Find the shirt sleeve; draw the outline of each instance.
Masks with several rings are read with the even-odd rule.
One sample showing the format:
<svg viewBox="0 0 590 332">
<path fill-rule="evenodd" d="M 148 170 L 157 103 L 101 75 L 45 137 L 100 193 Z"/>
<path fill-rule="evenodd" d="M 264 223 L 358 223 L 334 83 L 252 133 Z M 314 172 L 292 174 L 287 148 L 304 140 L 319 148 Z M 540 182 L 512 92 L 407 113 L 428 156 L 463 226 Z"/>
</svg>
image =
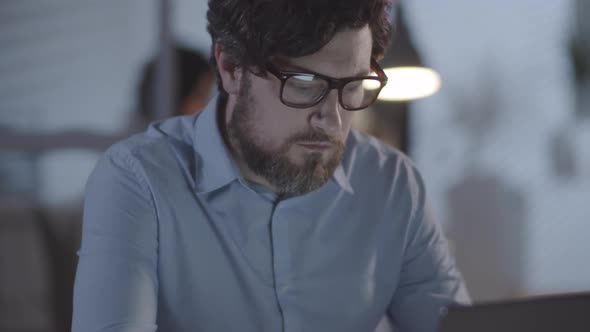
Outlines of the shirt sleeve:
<svg viewBox="0 0 590 332">
<path fill-rule="evenodd" d="M 152 196 L 139 163 L 127 152 L 110 149 L 97 164 L 87 183 L 84 210 L 82 240 L 74 289 L 74 303 L 72 331 L 92 332 L 96 331 L 107 332 L 121 331 L 130 332 L 141 332 L 156 331 L 157 295 L 158 284 L 157 277 L 157 218 Z"/>
<path fill-rule="evenodd" d="M 398 332 L 436 332 L 438 328 L 438 322 L 443 308 L 451 304 L 469 304 L 470 300 L 462 278 L 450 253 L 447 242 L 439 225 L 435 220 L 432 212 L 425 201 L 424 187 L 418 173 L 416 172 L 416 186 L 417 190 L 416 201 L 416 211 L 408 226 L 406 234 L 406 242 L 399 283 L 389 307 L 389 315 Z"/>
</svg>

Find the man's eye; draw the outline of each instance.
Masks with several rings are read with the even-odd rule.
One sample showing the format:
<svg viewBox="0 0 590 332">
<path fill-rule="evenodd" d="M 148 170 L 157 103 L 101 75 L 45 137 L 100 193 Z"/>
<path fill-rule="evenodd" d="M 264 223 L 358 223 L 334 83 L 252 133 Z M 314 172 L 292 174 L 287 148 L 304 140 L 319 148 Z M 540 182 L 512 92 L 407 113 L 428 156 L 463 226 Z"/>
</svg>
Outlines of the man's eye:
<svg viewBox="0 0 590 332">
<path fill-rule="evenodd" d="M 298 83 L 291 85 L 298 90 L 305 91 L 305 90 L 309 90 L 313 89 L 313 87 L 309 85 L 303 84 L 296 84 Z"/>
<path fill-rule="evenodd" d="M 313 91 L 317 89 L 322 87 L 322 83 L 321 80 L 314 79 L 314 76 L 293 76 L 288 85 L 298 91 L 305 92 L 309 91 Z"/>
<path fill-rule="evenodd" d="M 357 91 L 361 86 L 360 82 L 352 82 L 345 85 L 344 89 L 349 92 Z"/>
</svg>

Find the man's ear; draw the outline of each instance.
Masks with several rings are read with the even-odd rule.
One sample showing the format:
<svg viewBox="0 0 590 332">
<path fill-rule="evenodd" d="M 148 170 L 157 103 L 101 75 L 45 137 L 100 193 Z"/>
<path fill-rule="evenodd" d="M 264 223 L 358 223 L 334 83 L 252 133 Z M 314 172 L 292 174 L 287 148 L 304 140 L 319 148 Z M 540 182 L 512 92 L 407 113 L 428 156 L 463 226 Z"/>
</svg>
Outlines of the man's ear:
<svg viewBox="0 0 590 332">
<path fill-rule="evenodd" d="M 216 61 L 223 87 L 228 94 L 238 94 L 242 75 L 242 69 L 230 60 L 226 53 L 222 49 L 220 45 L 216 42 L 214 49 L 215 57 Z"/>
</svg>

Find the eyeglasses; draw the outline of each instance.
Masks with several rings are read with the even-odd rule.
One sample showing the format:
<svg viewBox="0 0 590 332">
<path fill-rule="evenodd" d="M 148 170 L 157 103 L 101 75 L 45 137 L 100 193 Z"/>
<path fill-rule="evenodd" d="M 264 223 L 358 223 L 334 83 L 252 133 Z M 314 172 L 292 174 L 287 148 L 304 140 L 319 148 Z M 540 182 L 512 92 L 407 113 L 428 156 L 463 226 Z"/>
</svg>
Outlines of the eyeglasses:
<svg viewBox="0 0 590 332">
<path fill-rule="evenodd" d="M 320 103 L 328 94 L 333 89 L 338 89 L 339 104 L 348 111 L 355 111 L 364 109 L 374 103 L 383 87 L 387 84 L 388 79 L 383 70 L 373 58 L 371 64 L 371 68 L 376 75 L 365 76 L 336 79 L 318 74 L 296 72 L 294 71 L 283 71 L 278 69 L 272 64 L 267 64 L 267 70 L 281 81 L 280 98 L 281 102 L 289 107 L 298 108 L 307 108 L 312 107 Z"/>
</svg>

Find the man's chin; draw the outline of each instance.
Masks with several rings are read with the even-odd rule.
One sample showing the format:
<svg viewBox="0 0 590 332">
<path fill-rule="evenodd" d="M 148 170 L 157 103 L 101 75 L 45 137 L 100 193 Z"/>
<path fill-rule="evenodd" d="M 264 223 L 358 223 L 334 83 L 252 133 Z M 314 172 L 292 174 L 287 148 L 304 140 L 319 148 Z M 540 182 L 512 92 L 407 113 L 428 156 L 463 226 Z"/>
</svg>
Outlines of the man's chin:
<svg viewBox="0 0 590 332">
<path fill-rule="evenodd" d="M 292 147 L 286 152 L 267 153 L 265 159 L 265 167 L 260 168 L 249 166 L 253 172 L 266 179 L 275 189 L 278 193 L 303 194 L 317 189 L 325 184 L 333 174 L 341 158 L 337 148 L 330 151 L 324 151 L 320 152 L 312 151 L 307 152 L 297 147 Z"/>
</svg>

